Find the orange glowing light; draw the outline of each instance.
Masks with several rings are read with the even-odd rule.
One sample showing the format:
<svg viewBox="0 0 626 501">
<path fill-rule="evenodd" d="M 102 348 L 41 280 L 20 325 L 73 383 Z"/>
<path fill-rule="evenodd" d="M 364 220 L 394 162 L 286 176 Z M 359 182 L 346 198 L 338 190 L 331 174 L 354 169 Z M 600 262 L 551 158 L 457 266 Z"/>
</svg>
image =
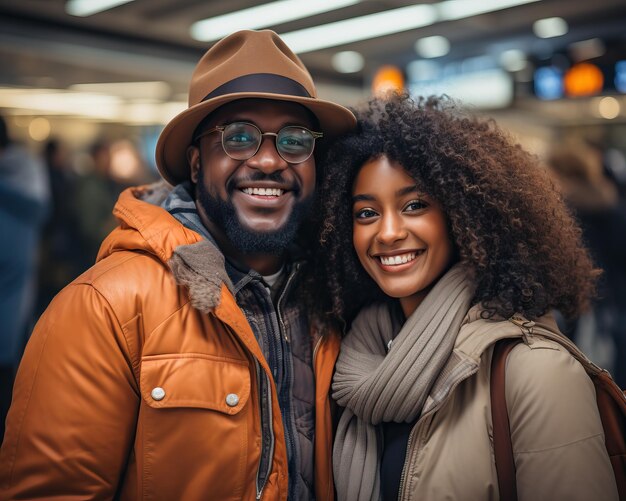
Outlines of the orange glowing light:
<svg viewBox="0 0 626 501">
<path fill-rule="evenodd" d="M 576 97 L 594 95 L 600 93 L 603 87 L 604 79 L 602 72 L 596 65 L 589 63 L 579 63 L 571 67 L 566 73 L 564 79 L 564 87 L 566 95 L 572 97 Z"/>
<path fill-rule="evenodd" d="M 392 91 L 401 91 L 404 87 L 404 76 L 401 70 L 395 66 L 388 65 L 380 68 L 375 75 L 372 84 L 372 92 L 375 94 L 383 94 Z"/>
</svg>

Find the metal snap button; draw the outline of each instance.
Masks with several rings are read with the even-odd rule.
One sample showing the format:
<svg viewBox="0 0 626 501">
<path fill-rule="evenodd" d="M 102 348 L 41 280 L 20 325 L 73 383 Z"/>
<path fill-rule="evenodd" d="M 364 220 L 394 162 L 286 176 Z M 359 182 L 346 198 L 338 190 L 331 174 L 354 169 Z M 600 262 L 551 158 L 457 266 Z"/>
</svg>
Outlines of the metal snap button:
<svg viewBox="0 0 626 501">
<path fill-rule="evenodd" d="M 165 391 L 163 388 L 159 387 L 155 387 L 151 392 L 151 396 L 154 400 L 158 401 L 162 400 L 165 396 Z"/>
<path fill-rule="evenodd" d="M 237 406 L 239 402 L 239 398 L 237 394 L 231 393 L 226 396 L 226 403 L 228 406 L 233 407 Z"/>
</svg>

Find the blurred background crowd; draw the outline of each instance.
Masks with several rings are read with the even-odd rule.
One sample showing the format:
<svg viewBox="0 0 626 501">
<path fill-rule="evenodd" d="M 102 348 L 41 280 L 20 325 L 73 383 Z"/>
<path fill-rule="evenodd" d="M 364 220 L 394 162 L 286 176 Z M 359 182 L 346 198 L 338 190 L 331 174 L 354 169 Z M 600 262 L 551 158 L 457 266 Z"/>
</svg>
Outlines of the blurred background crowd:
<svg viewBox="0 0 626 501">
<path fill-rule="evenodd" d="M 0 404 L 6 407 L 16 365 L 32 327 L 55 294 L 94 262 L 100 243 L 116 223 L 110 211 L 119 193 L 126 187 L 159 179 L 154 163 L 154 149 L 161 127 L 186 106 L 186 92 L 193 66 L 208 47 L 222 36 L 241 28 L 271 28 L 278 32 L 310 69 L 321 97 L 353 107 L 373 93 L 403 88 L 415 95 L 447 94 L 482 114 L 494 117 L 523 146 L 537 155 L 551 174 L 582 226 L 584 238 L 603 274 L 598 298 L 591 313 L 561 326 L 595 362 L 609 369 L 622 387 L 626 387 L 626 2 L 619 0 L 453 0 L 436 1 L 374 0 L 295 0 L 210 2 L 187 0 L 0 0 L 0 343 Z"/>
</svg>

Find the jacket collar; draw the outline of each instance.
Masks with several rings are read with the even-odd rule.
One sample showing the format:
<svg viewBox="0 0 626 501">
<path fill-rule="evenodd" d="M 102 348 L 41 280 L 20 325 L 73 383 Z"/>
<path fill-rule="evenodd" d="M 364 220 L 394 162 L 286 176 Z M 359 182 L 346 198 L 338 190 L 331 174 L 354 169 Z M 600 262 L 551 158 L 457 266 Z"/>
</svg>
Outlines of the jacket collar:
<svg viewBox="0 0 626 501">
<path fill-rule="evenodd" d="M 462 324 L 455 346 L 456 351 L 472 358 L 480 358 L 485 349 L 497 341 L 501 339 L 513 337 L 519 337 L 528 334 L 517 324 L 509 320 L 500 317 L 496 317 L 489 319 L 484 319 L 481 315 L 485 310 L 479 305 L 475 305 L 468 312 Z M 556 322 L 551 314 L 546 314 L 533 322 L 544 329 L 555 333 L 559 332 Z"/>
<path fill-rule="evenodd" d="M 172 188 L 164 183 L 160 182 L 151 185 L 129 188 L 122 192 L 114 208 L 113 212 L 120 222 L 120 226 L 113 231 L 103 242 L 98 255 L 99 260 L 117 251 L 126 250 L 150 253 L 171 269 L 177 283 L 188 288 L 192 306 L 203 312 L 208 312 L 219 304 L 222 293 L 222 283 L 232 290 L 232 285 L 224 268 L 224 257 L 216 246 L 197 232 L 186 227 L 160 205 L 169 195 Z"/>
<path fill-rule="evenodd" d="M 113 212 L 121 224 L 103 242 L 98 257 L 98 261 L 118 250 L 132 250 L 150 253 L 170 268 L 177 284 L 184 286 L 188 289 L 192 306 L 205 314 L 218 306 L 222 298 L 223 287 L 234 294 L 235 289 L 227 271 L 224 256 L 209 234 L 191 229 L 167 210 L 169 200 L 176 197 L 176 192 L 184 187 L 173 188 L 162 181 L 151 185 L 129 188 L 120 195 Z"/>
<path fill-rule="evenodd" d="M 188 288 L 192 306 L 202 312 L 207 313 L 217 306 L 221 299 L 223 283 L 232 292 L 233 286 L 225 268 L 224 257 L 211 241 L 203 240 L 194 244 L 177 247 L 169 261 L 168 264 L 177 283 Z"/>
<path fill-rule="evenodd" d="M 501 318 L 491 319 L 483 319 L 480 314 L 485 310 L 479 305 L 475 305 L 468 312 L 464 319 L 455 344 L 453 352 L 436 380 L 424 405 L 422 416 L 436 410 L 447 398 L 458 384 L 477 372 L 480 364 L 481 358 L 486 349 L 501 339 L 533 335 L 516 323 Z M 534 321 L 536 325 L 550 332 L 557 334 L 559 329 L 552 315 L 548 314 Z"/>
</svg>

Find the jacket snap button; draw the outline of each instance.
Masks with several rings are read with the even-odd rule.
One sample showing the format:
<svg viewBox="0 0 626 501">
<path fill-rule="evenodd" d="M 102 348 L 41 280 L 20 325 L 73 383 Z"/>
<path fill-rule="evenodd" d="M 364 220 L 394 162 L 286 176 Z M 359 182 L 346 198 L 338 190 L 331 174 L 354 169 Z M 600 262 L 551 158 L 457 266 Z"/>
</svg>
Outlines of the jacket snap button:
<svg viewBox="0 0 626 501">
<path fill-rule="evenodd" d="M 237 406 L 239 402 L 239 398 L 237 394 L 231 393 L 226 396 L 226 403 L 228 406 L 233 407 Z"/>
<path fill-rule="evenodd" d="M 162 400 L 165 396 L 165 391 L 163 388 L 159 387 L 155 387 L 151 392 L 151 396 L 154 400 L 158 401 Z"/>
</svg>

